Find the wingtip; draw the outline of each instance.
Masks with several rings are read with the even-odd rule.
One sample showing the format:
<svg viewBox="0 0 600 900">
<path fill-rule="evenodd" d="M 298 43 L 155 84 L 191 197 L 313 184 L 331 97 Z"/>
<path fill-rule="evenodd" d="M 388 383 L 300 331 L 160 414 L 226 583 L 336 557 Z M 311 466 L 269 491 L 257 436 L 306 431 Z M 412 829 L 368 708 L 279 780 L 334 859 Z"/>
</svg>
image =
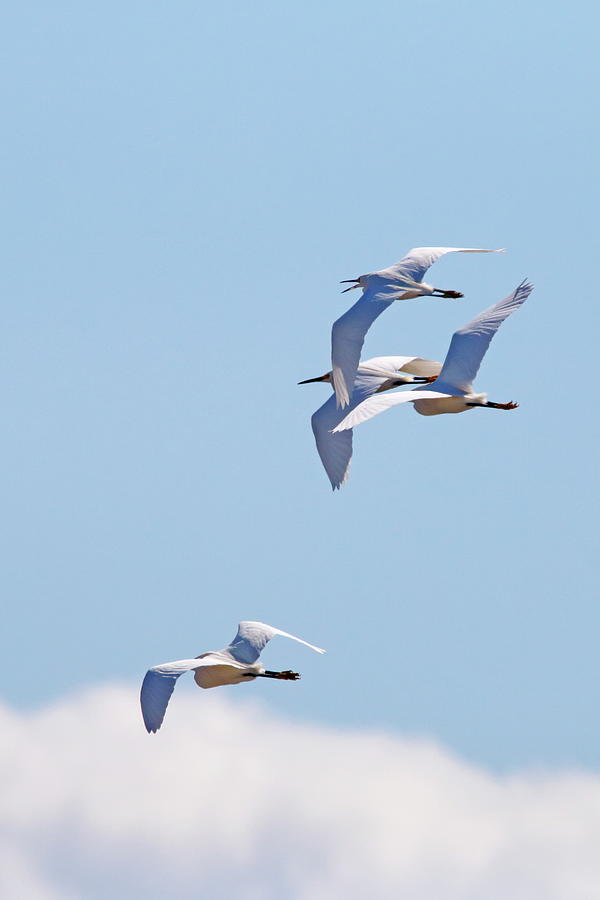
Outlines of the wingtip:
<svg viewBox="0 0 600 900">
<path fill-rule="evenodd" d="M 160 724 L 156 725 L 150 722 L 143 716 L 143 720 L 145 729 L 146 729 L 147 733 L 155 733 L 160 729 Z"/>
</svg>

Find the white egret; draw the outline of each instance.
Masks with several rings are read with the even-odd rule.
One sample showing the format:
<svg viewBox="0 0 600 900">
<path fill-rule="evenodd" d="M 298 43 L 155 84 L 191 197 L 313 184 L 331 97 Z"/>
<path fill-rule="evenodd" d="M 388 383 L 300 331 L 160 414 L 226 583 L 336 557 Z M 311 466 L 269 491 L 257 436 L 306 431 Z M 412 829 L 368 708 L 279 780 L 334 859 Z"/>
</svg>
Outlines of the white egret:
<svg viewBox="0 0 600 900">
<path fill-rule="evenodd" d="M 161 726 L 169 700 L 180 675 L 188 671 L 194 671 L 194 677 L 198 687 L 207 688 L 250 681 L 258 677 L 265 677 L 286 680 L 296 680 L 300 678 L 299 674 L 288 670 L 276 672 L 266 670 L 258 662 L 260 653 L 272 637 L 278 635 L 293 639 L 320 653 L 326 651 L 284 631 L 260 622 L 244 621 L 239 624 L 235 638 L 229 646 L 221 650 L 203 653 L 198 657 L 161 664 L 148 670 L 143 680 L 140 697 L 143 720 L 148 732 L 156 732 Z"/>
<path fill-rule="evenodd" d="M 385 269 L 342 282 L 352 284 L 346 291 L 362 287 L 363 293 L 359 301 L 334 322 L 332 329 L 332 360 L 333 382 L 337 403 L 342 408 L 348 406 L 365 336 L 372 323 L 393 301 L 414 298 L 426 295 L 453 298 L 459 298 L 464 295 L 455 291 L 435 288 L 422 280 L 428 268 L 443 255 L 452 252 L 481 253 L 500 253 L 505 251 L 472 248 L 436 247 L 420 247 L 413 249 L 397 263 Z"/>
<path fill-rule="evenodd" d="M 416 357 L 389 356 L 369 359 L 359 365 L 350 400 L 349 409 L 353 409 L 365 399 L 373 394 L 378 393 L 407 384 L 421 384 L 433 382 L 441 369 L 441 363 Z M 353 438 L 351 430 L 332 435 L 332 429 L 341 422 L 348 412 L 348 408 L 343 410 L 337 408 L 334 393 L 329 398 L 312 416 L 311 423 L 318 452 L 333 489 L 339 489 L 348 479 L 351 459 Z M 332 372 L 319 377 L 298 382 L 304 384 L 319 382 L 332 382 Z"/>
<path fill-rule="evenodd" d="M 391 407 L 411 401 L 416 411 L 422 415 L 437 415 L 447 413 L 460 413 L 477 407 L 508 410 L 518 408 L 516 403 L 497 403 L 488 401 L 485 393 L 474 393 L 472 384 L 483 358 L 494 335 L 504 320 L 524 303 L 533 289 L 533 285 L 524 280 L 509 296 L 482 312 L 453 335 L 447 355 L 433 390 L 424 387 L 402 392 L 396 392 L 380 397 L 372 396 L 361 403 L 354 409 L 333 429 L 333 433 L 343 433 Z"/>
</svg>

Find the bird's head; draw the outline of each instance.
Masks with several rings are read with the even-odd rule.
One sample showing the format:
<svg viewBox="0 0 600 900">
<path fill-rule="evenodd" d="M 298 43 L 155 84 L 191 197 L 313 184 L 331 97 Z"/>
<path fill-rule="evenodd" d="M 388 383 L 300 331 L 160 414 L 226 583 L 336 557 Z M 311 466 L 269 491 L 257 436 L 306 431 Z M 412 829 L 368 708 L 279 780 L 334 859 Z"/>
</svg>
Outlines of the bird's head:
<svg viewBox="0 0 600 900">
<path fill-rule="evenodd" d="M 319 382 L 331 382 L 331 377 L 332 375 L 331 370 L 323 375 L 318 377 L 305 380 L 297 383 L 300 385 L 303 384 Z"/>
</svg>

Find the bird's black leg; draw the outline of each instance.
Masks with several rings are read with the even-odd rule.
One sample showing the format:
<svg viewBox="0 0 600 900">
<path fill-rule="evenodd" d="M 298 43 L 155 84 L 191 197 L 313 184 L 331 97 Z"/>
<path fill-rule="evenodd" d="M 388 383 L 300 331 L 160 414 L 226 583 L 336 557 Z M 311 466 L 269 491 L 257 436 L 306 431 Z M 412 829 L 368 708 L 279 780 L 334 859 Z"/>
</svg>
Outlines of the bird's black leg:
<svg viewBox="0 0 600 900">
<path fill-rule="evenodd" d="M 463 293 L 451 290 L 437 289 L 433 289 L 432 296 L 457 299 L 465 297 Z"/>
<path fill-rule="evenodd" d="M 487 401 L 484 403 L 479 403 L 467 402 L 466 405 L 476 407 L 489 408 L 506 410 L 510 410 L 518 408 L 519 404 L 511 401 L 507 403 L 496 403 L 491 401 Z"/>
</svg>

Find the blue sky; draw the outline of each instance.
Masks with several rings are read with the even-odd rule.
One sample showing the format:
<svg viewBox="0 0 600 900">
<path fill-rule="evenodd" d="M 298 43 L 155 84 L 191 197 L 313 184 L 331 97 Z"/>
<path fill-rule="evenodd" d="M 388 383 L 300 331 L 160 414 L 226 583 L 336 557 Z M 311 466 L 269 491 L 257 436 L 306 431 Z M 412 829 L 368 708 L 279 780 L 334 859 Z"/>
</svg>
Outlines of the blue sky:
<svg viewBox="0 0 600 900">
<path fill-rule="evenodd" d="M 274 3 L 45 4 L 24 2 L 6 12 L 3 33 L 2 333 L 0 359 L 2 397 L 3 698 L 27 708 L 103 680 L 138 680 L 149 665 L 223 646 L 240 618 L 262 619 L 329 649 L 323 659 L 283 640 L 268 647 L 268 667 L 298 668 L 305 676 L 298 685 L 253 684 L 253 695 L 292 719 L 434 737 L 473 761 L 502 768 L 526 764 L 599 764 L 596 556 L 597 418 L 593 396 L 585 387 L 595 373 L 597 322 L 597 9 L 588 3 L 538 5 Z M 328 369 L 330 324 L 349 305 L 337 282 L 392 263 L 413 245 L 508 247 L 505 257 L 448 257 L 431 270 L 432 283 L 464 291 L 465 300 L 398 303 L 370 329 L 366 355 L 413 354 L 442 359 L 453 330 L 529 276 L 537 287 L 525 307 L 507 322 L 493 343 L 476 383 L 496 401 L 518 400 L 518 412 L 423 419 L 407 409 L 393 411 L 357 431 L 351 481 L 334 496 L 314 450 L 309 418 L 329 389 L 295 384 Z"/>
</svg>

